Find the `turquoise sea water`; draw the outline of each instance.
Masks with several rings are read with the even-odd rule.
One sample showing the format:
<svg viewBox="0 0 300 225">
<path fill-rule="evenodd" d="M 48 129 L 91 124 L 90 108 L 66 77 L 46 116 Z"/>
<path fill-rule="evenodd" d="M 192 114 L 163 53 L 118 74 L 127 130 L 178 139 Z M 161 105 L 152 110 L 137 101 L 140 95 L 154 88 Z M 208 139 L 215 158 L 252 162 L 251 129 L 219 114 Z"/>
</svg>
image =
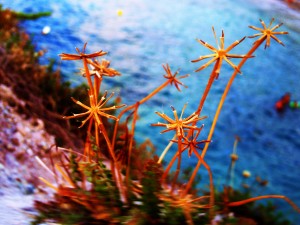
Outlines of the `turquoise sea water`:
<svg viewBox="0 0 300 225">
<path fill-rule="evenodd" d="M 76 75 L 72 75 L 82 65 L 70 62 L 60 62 L 58 55 L 63 52 L 75 53 L 75 47 L 81 48 L 84 42 L 88 42 L 87 51 L 92 52 L 102 49 L 109 52 L 107 59 L 111 61 L 112 67 L 117 69 L 122 73 L 121 77 L 106 80 L 103 89 L 112 90 L 121 96 L 125 104 L 131 104 L 140 99 L 164 81 L 162 64 L 169 63 L 173 71 L 180 69 L 180 74 L 190 73 L 190 77 L 182 81 L 189 87 L 180 93 L 171 86 L 140 108 L 140 121 L 137 128 L 139 142 L 149 137 L 156 144 L 158 153 L 162 151 L 172 136 L 158 134 L 162 130 L 149 125 L 161 120 L 153 111 L 159 111 L 171 115 L 170 104 L 180 111 L 184 104 L 188 102 L 185 116 L 192 113 L 197 105 L 202 94 L 212 67 L 198 73 L 192 72 L 203 63 L 194 64 L 189 61 L 209 52 L 194 39 L 199 38 L 215 46 L 211 28 L 213 25 L 219 37 L 223 28 L 225 35 L 225 47 L 244 36 L 253 35 L 256 31 L 249 29 L 247 25 L 261 26 L 259 22 L 260 17 L 268 24 L 271 18 L 275 18 L 275 24 L 283 22 L 284 24 L 279 30 L 288 31 L 289 35 L 278 36 L 285 44 L 285 48 L 272 40 L 271 47 L 265 50 L 261 47 L 255 54 L 255 58 L 248 61 L 242 69 L 243 75 L 237 77 L 227 98 L 206 157 L 207 163 L 211 165 L 217 186 L 221 188 L 225 181 L 235 134 L 241 138 L 237 151 L 239 158 L 236 165 L 235 186 L 240 187 L 242 170 L 249 170 L 253 175 L 249 184 L 253 183 L 256 175 L 269 181 L 268 186 L 263 188 L 253 185 L 253 195 L 268 194 L 283 194 L 291 198 L 300 206 L 300 110 L 289 110 L 279 115 L 274 108 L 275 102 L 286 92 L 290 92 L 293 100 L 300 100 L 299 82 L 300 60 L 300 12 L 295 11 L 279 0 L 214 0 L 210 1 L 192 0 L 180 1 L 162 0 L 156 3 L 144 0 L 112 1 L 87 1 L 3 0 L 3 5 L 18 11 L 29 12 L 52 11 L 52 16 L 33 21 L 27 21 L 22 24 L 33 36 L 38 48 L 44 48 L 48 50 L 41 63 L 46 63 L 50 57 L 56 59 L 66 79 L 78 85 L 82 80 Z M 205 126 L 200 139 L 206 139 L 219 99 L 232 72 L 232 68 L 224 63 L 219 79 L 215 83 L 204 106 L 203 114 L 209 117 L 203 121 Z M 289 205 L 282 201 L 274 201 L 284 212 L 292 217 L 296 225 L 300 218 Z M 237 54 L 245 54 L 252 44 L 253 39 L 247 39 L 232 51 Z M 184 162 L 185 166 L 194 166 L 197 161 L 187 157 Z M 47 35 L 41 35 L 44 26 L 51 26 L 51 32 Z M 200 170 L 201 175 L 205 180 L 207 176 L 205 170 Z M 118 17 L 118 10 L 122 10 L 123 15 Z M 207 184 L 204 179 L 201 185 Z M 170 152 L 166 158 L 172 157 Z"/>
</svg>

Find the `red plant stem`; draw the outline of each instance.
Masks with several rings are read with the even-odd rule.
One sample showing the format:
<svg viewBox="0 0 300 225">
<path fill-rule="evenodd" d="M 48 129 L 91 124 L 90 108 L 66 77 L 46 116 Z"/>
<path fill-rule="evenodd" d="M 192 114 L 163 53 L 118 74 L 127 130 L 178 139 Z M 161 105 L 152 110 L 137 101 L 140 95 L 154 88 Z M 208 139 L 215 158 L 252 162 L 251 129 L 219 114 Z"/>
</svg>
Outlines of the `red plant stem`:
<svg viewBox="0 0 300 225">
<path fill-rule="evenodd" d="M 114 152 L 112 148 L 112 145 L 107 133 L 105 128 L 102 122 L 102 120 L 100 124 L 99 123 L 100 128 L 100 132 L 102 133 L 108 147 L 108 148 L 110 155 L 114 162 L 117 162 L 117 160 Z M 102 119 L 100 118 L 99 118 L 100 120 Z"/>
<path fill-rule="evenodd" d="M 96 94 L 94 88 L 93 89 L 93 84 L 91 78 L 87 63 L 87 60 L 84 56 L 83 61 L 83 63 L 86 74 L 86 79 L 87 79 L 90 90 L 91 90 L 94 97 L 94 103 L 96 106 L 96 101 L 95 101 L 97 97 L 95 94 Z"/>
<path fill-rule="evenodd" d="M 251 198 L 244 200 L 233 202 L 228 203 L 227 206 L 232 207 L 234 207 L 242 205 L 255 201 L 265 199 L 276 198 L 285 200 L 288 203 L 299 213 L 300 213 L 300 208 L 291 200 L 285 196 L 281 195 L 263 195 L 265 196 L 260 196 Z"/>
<path fill-rule="evenodd" d="M 202 163 L 208 172 L 209 176 L 210 183 L 209 187 L 210 191 L 210 195 L 209 208 L 209 216 L 211 220 L 214 216 L 214 208 L 213 210 L 214 202 L 214 188 L 212 172 L 210 168 L 210 167 L 199 154 L 196 149 L 193 151 L 197 157 Z"/>
<path fill-rule="evenodd" d="M 95 76 L 94 81 L 94 90 L 96 99 L 99 97 L 101 84 L 102 83 L 102 79 L 101 75 L 100 77 Z"/>
<path fill-rule="evenodd" d="M 171 161 L 170 161 L 163 174 L 161 179 L 163 182 L 166 178 L 172 166 L 176 160 L 179 154 L 179 152 L 177 152 L 173 157 Z"/>
<path fill-rule="evenodd" d="M 105 139 L 106 143 L 108 147 L 109 152 L 112 159 L 111 165 L 111 169 L 113 172 L 113 176 L 116 181 L 117 185 L 119 188 L 121 194 L 124 198 L 125 202 L 126 201 L 125 194 L 122 184 L 122 179 L 121 172 L 119 168 L 115 154 L 112 148 L 112 146 L 109 138 L 105 128 L 101 120 L 101 118 L 99 118 L 101 123 L 99 124 L 100 128 L 101 131 Z M 115 170 L 117 171 L 117 175 L 115 174 Z"/>
<path fill-rule="evenodd" d="M 166 81 L 161 85 L 154 90 L 147 96 L 141 100 L 140 99 L 139 104 L 142 104 L 147 101 L 151 98 L 158 93 L 169 84 L 171 80 L 167 79 L 169 80 Z"/>
<path fill-rule="evenodd" d="M 178 135 L 180 136 L 176 135 L 178 136 L 178 161 L 177 166 L 173 180 L 172 186 L 171 193 L 173 192 L 176 185 L 177 179 L 178 178 L 181 166 L 181 161 L 182 145 L 182 135 Z"/>
<path fill-rule="evenodd" d="M 217 60 L 211 73 L 207 84 L 205 88 L 204 92 L 199 103 L 197 110 L 194 112 L 198 115 L 200 115 L 201 112 L 206 99 L 213 83 L 217 76 L 217 75 L 216 71 L 219 66 L 220 60 Z M 188 138 L 192 135 L 192 131 L 191 129 L 188 133 L 187 138 Z M 196 125 L 196 122 L 195 122 L 191 125 Z"/>
<path fill-rule="evenodd" d="M 90 74 L 88 67 L 88 62 L 86 58 L 85 57 L 82 59 L 84 67 L 86 73 L 86 77 L 90 90 L 92 94 L 92 98 L 90 98 L 90 104 L 91 106 L 96 105 L 96 100 L 97 98 L 93 83 L 92 82 Z M 86 143 L 89 143 L 88 147 L 86 144 L 87 151 L 85 148 L 85 153 L 87 154 L 89 161 L 91 160 L 90 157 L 91 153 L 90 150 L 90 144 L 89 135 L 91 134 L 92 118 L 89 123 L 88 129 L 87 132 L 87 138 Z"/>
<path fill-rule="evenodd" d="M 216 124 L 220 113 L 224 102 L 231 86 L 236 76 L 242 67 L 249 57 L 251 57 L 254 52 L 263 42 L 266 38 L 266 37 L 255 43 L 248 53 L 246 55 L 241 61 L 238 66 L 238 67 L 233 73 L 224 91 L 218 106 L 212 125 L 207 139 L 209 141 L 205 143 L 205 144 L 204 148 L 202 152 L 201 156 L 203 159 L 205 155 L 208 148 L 213 135 Z M 186 187 L 185 192 L 186 193 L 188 192 L 194 179 L 195 179 L 197 173 L 201 165 L 201 161 L 199 160 L 188 183 Z"/>
<path fill-rule="evenodd" d="M 186 219 L 187 224 L 190 225 L 194 225 L 192 217 L 190 213 L 190 209 L 186 207 L 185 206 L 183 211 Z"/>
<path fill-rule="evenodd" d="M 88 157 L 88 160 L 90 163 L 91 159 L 91 145 L 90 141 L 91 129 L 93 120 L 92 118 L 89 122 L 89 123 L 87 131 L 87 135 L 85 143 L 84 151 L 84 155 Z"/>
<path fill-rule="evenodd" d="M 210 219 L 213 219 L 214 215 L 214 201 L 215 203 L 214 198 L 214 188 L 212 172 L 208 164 L 201 158 L 202 160 L 202 162 L 207 171 L 208 171 L 210 183 L 209 188 L 210 186 L 210 196 L 209 207 L 210 205 L 209 211 L 209 215 Z"/>
<path fill-rule="evenodd" d="M 118 119 L 115 124 L 113 136 L 112 141 L 112 146 L 114 149 L 116 138 L 118 125 L 119 123 L 119 121 L 124 114 L 128 111 L 135 108 L 136 104 L 142 105 L 140 104 L 142 104 L 148 100 L 164 88 L 170 83 L 170 80 L 168 80 L 154 90 L 147 96 L 141 100 L 134 104 L 127 107 L 121 111 L 117 118 L 119 118 Z"/>
<path fill-rule="evenodd" d="M 155 95 L 168 85 L 170 82 L 170 80 L 168 80 L 154 90 L 148 95 L 139 101 L 138 102 L 139 106 L 140 105 L 144 103 L 149 100 L 149 99 Z M 118 118 L 120 119 L 123 114 L 131 109 L 135 108 L 136 104 L 136 103 L 134 104 L 129 106 L 123 110 L 120 114 Z"/>
<path fill-rule="evenodd" d="M 217 74 L 216 73 L 216 69 L 218 68 L 219 60 L 217 60 L 215 64 L 211 74 L 209 78 L 208 82 L 205 89 L 198 106 L 198 108 L 195 113 L 199 115 L 200 115 L 201 112 L 205 101 L 207 97 L 213 83 L 215 79 Z"/>
<path fill-rule="evenodd" d="M 97 100 L 99 96 L 101 83 L 102 81 L 102 77 L 99 77 L 95 76 L 94 79 L 94 86 L 95 100 Z M 98 148 L 100 143 L 99 138 L 99 129 L 97 125 L 95 123 L 95 133 L 96 145 Z M 97 162 L 98 160 L 101 156 L 101 152 L 100 150 L 96 152 Z"/>
<path fill-rule="evenodd" d="M 126 171 L 126 179 L 129 184 L 130 162 L 131 164 L 131 156 L 133 144 L 134 135 L 136 122 L 137 120 L 138 110 L 139 104 L 137 101 L 134 111 L 132 124 L 131 131 L 129 146 L 128 153 L 128 159 Z"/>
<path fill-rule="evenodd" d="M 100 146 L 99 137 L 99 131 L 98 126 L 95 126 L 95 143 L 98 149 L 97 148 L 96 155 L 96 160 L 98 163 L 98 160 L 101 156 L 100 148 L 99 144 Z"/>
</svg>

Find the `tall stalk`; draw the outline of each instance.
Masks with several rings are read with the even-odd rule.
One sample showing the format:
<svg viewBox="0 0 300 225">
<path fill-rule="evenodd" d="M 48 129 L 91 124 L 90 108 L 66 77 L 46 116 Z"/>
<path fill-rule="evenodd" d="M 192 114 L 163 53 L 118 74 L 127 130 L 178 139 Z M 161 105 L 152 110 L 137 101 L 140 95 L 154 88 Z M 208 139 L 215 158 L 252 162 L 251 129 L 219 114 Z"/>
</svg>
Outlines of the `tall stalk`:
<svg viewBox="0 0 300 225">
<path fill-rule="evenodd" d="M 252 55 L 263 42 L 265 41 L 266 37 L 259 40 L 261 41 L 256 42 L 246 55 L 241 61 L 238 65 L 238 70 L 234 70 L 234 71 L 228 82 L 220 100 L 214 117 L 213 122 L 211 126 L 210 131 L 207 138 L 208 142 L 206 142 L 203 150 L 201 156 L 204 160 L 205 155 L 212 139 L 213 134 L 222 108 L 228 93 L 235 78 L 239 71 L 247 60 L 252 57 Z M 190 179 L 187 184 L 185 191 L 187 193 L 191 187 L 192 184 L 201 165 L 201 160 L 199 160 L 192 174 Z"/>
</svg>

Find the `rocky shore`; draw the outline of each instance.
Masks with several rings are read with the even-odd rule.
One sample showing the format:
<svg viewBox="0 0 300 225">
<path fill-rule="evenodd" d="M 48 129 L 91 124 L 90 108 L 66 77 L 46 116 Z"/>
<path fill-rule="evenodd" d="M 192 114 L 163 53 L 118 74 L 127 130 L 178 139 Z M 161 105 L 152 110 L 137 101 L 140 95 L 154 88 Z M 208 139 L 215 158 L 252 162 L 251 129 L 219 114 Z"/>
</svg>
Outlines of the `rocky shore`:
<svg viewBox="0 0 300 225">
<path fill-rule="evenodd" d="M 54 136 L 46 132 L 44 128 L 44 122 L 38 118 L 30 118 L 17 112 L 17 107 L 25 103 L 16 97 L 10 88 L 0 84 L 0 160 L 0 212 L 1 224 L 29 224 L 31 219 L 30 216 L 34 213 L 33 202 L 35 198 L 43 198 L 40 191 L 40 184 L 38 177 L 45 172 L 37 162 L 35 156 L 43 157 L 55 142 Z"/>
<path fill-rule="evenodd" d="M 53 70 L 51 62 L 47 65 L 39 65 L 39 59 L 45 51 L 37 51 L 28 34 L 19 27 L 19 18 L 20 14 L 8 9 L 3 9 L 0 3 L 0 119 L 0 224 L 7 224 L 11 225 L 18 224 L 30 224 L 31 217 L 35 212 L 33 205 L 35 199 L 40 200 L 47 197 L 45 185 L 39 180 L 40 176 L 52 181 L 51 176 L 37 161 L 36 156 L 50 166 L 48 154 L 54 155 L 55 144 L 72 149 L 80 149 L 83 142 L 77 129 L 71 131 L 74 126 L 63 120 L 61 115 L 68 113 L 68 102 L 75 92 L 80 94 L 80 90 L 72 89 L 60 79 L 60 72 Z"/>
</svg>

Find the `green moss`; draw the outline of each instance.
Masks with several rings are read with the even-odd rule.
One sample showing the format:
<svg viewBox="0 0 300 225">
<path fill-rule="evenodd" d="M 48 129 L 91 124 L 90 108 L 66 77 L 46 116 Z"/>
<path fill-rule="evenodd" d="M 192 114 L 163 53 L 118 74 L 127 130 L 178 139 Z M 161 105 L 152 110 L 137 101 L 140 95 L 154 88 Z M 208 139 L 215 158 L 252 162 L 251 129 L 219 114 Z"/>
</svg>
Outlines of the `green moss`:
<svg viewBox="0 0 300 225">
<path fill-rule="evenodd" d="M 47 12 L 31 13 L 15 12 L 16 18 L 20 20 L 34 20 L 38 19 L 42 17 L 47 17 L 52 15 L 52 13 L 51 12 Z"/>
</svg>

